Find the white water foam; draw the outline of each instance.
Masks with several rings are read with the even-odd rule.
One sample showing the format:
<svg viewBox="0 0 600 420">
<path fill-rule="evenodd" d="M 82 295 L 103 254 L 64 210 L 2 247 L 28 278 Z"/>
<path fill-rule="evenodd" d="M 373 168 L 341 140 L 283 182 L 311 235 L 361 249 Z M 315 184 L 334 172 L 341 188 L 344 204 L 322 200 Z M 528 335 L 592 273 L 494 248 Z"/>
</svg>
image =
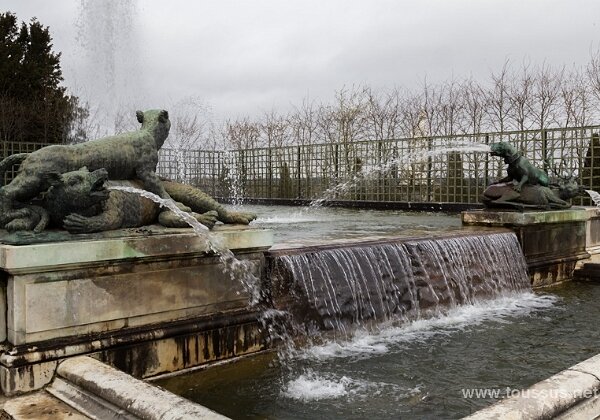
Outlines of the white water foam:
<svg viewBox="0 0 600 420">
<path fill-rule="evenodd" d="M 380 325 L 376 332 L 370 332 L 363 330 L 357 331 L 351 339 L 344 341 L 328 341 L 324 344 L 316 345 L 300 350 L 296 357 L 303 359 L 311 359 L 324 360 L 334 358 L 366 358 L 391 351 L 394 346 L 416 342 L 422 342 L 435 336 L 448 335 L 485 322 L 508 323 L 512 322 L 510 318 L 527 316 L 538 311 L 553 307 L 559 298 L 553 295 L 542 295 L 529 292 L 502 296 L 488 301 L 484 301 L 473 304 L 456 307 L 443 314 L 427 319 L 418 319 L 407 324 L 398 326 L 390 325 Z"/>
<path fill-rule="evenodd" d="M 329 341 L 324 344 L 302 349 L 295 353 L 295 358 L 322 361 L 335 358 L 354 358 L 362 359 L 390 352 L 399 345 L 425 341 L 439 335 L 448 335 L 485 322 L 510 323 L 514 317 L 525 317 L 535 312 L 553 307 L 559 299 L 555 296 L 525 292 L 502 296 L 491 300 L 454 308 L 443 314 L 427 319 L 420 319 L 404 325 L 398 326 L 389 325 L 383 326 L 375 332 L 358 331 L 351 340 L 343 341 Z M 281 391 L 281 396 L 303 402 L 340 399 L 349 401 L 356 400 L 365 400 L 377 395 L 392 395 L 398 400 L 420 394 L 421 390 L 417 387 L 410 389 L 392 383 L 376 382 L 323 372 L 317 372 L 312 369 L 305 369 L 283 384 Z"/>
<path fill-rule="evenodd" d="M 418 387 L 410 389 L 406 389 L 396 384 L 353 379 L 347 376 L 338 376 L 331 374 L 320 374 L 308 369 L 298 377 L 288 382 L 284 387 L 282 391 L 282 395 L 289 398 L 305 402 L 334 399 L 345 397 L 349 399 L 364 399 L 379 395 L 384 393 L 394 395 L 398 400 L 407 396 L 416 394 L 420 391 Z"/>
</svg>

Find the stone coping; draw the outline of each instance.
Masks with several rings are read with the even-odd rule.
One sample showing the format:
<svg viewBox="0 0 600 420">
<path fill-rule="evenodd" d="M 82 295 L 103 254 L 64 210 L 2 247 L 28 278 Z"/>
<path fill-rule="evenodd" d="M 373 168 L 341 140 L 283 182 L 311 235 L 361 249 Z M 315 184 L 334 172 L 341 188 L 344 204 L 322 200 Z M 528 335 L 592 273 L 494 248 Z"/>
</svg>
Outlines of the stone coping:
<svg viewBox="0 0 600 420">
<path fill-rule="evenodd" d="M 600 217 L 600 207 L 594 206 L 590 207 L 589 206 L 585 207 L 581 207 L 586 210 L 587 213 L 589 218 Z"/>
<path fill-rule="evenodd" d="M 600 353 L 582 362 L 560 372 L 522 391 L 517 395 L 502 400 L 465 418 L 470 420 L 501 419 L 549 419 L 576 409 L 581 405 L 591 402 L 597 395 L 600 388 Z M 576 418 L 594 418 L 599 413 L 595 412 L 593 416 L 584 416 Z"/>
<path fill-rule="evenodd" d="M 114 237 L 86 235 L 82 240 L 73 240 L 73 234 L 70 240 L 51 242 L 34 243 L 19 245 L 0 243 L 0 269 L 8 272 L 39 271 L 72 265 L 97 264 L 104 264 L 111 261 L 138 258 L 170 256 L 169 255 L 201 254 L 209 252 L 209 245 L 205 239 L 195 234 L 189 229 L 161 229 L 159 234 L 150 234 L 143 232 L 122 231 Z M 273 234 L 271 230 L 242 226 L 219 226 L 212 231 L 212 235 L 226 247 L 234 251 L 265 250 L 273 245 Z"/>
<path fill-rule="evenodd" d="M 598 215 L 598 208 L 574 207 L 570 209 L 545 211 L 537 210 L 524 211 L 496 210 L 474 210 L 462 212 L 461 215 L 462 223 L 465 225 L 507 226 L 505 225 L 521 226 L 539 224 L 560 223 L 586 221 L 591 217 Z"/>
<path fill-rule="evenodd" d="M 80 356 L 63 361 L 59 364 L 54 381 L 46 390 L 80 412 L 93 418 L 139 418 L 152 420 L 187 419 L 208 419 L 223 420 L 227 418 L 201 405 L 197 404 L 163 389 L 133 377 L 101 362 L 86 356 Z"/>
<path fill-rule="evenodd" d="M 358 246 L 391 243 L 401 243 L 426 240 L 438 240 L 446 238 L 450 238 L 479 235 L 487 235 L 491 234 L 512 232 L 512 230 L 503 227 L 471 226 L 464 226 L 466 227 L 444 231 L 433 231 L 428 234 L 423 234 L 416 236 L 412 236 L 384 235 L 322 240 L 316 239 L 312 239 L 289 241 L 272 246 L 266 254 L 271 256 L 284 255 L 289 253 L 304 252 L 315 250 L 321 250 L 345 247 L 354 247 Z"/>
</svg>

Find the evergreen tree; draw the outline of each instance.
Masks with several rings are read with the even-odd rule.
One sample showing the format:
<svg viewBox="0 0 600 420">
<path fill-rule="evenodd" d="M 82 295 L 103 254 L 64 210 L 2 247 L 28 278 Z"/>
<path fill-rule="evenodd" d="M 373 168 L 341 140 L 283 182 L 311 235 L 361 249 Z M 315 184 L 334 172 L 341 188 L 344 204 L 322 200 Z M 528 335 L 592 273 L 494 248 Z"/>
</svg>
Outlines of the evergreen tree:
<svg viewBox="0 0 600 420">
<path fill-rule="evenodd" d="M 78 100 L 67 95 L 65 88 L 59 85 L 63 79 L 60 64 L 60 53 L 52 52 L 52 39 L 48 29 L 34 18 L 28 25 L 24 21 L 19 25 L 13 13 L 0 13 L 0 141 L 44 143 L 59 143 L 67 139 L 72 116 L 76 110 Z"/>
</svg>

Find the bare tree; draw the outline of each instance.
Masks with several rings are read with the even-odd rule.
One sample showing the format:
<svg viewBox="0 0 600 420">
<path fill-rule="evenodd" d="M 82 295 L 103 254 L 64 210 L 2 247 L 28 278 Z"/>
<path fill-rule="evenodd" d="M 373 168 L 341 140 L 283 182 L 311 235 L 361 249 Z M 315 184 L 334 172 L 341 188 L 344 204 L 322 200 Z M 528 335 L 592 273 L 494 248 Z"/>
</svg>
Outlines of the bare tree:
<svg viewBox="0 0 600 420">
<path fill-rule="evenodd" d="M 318 111 L 313 102 L 309 102 L 308 98 L 305 98 L 299 108 L 295 108 L 293 112 L 288 116 L 288 120 L 290 128 L 290 134 L 292 138 L 291 144 L 304 145 L 314 143 L 323 139 L 318 139 L 316 138 L 318 127 Z"/>
<path fill-rule="evenodd" d="M 464 112 L 466 121 L 465 126 L 465 130 L 467 133 L 476 134 L 482 132 L 482 125 L 485 114 L 487 108 L 488 100 L 482 87 L 471 78 L 463 82 L 462 88 Z"/>
<path fill-rule="evenodd" d="M 210 123 L 212 118 L 209 106 L 204 101 L 197 97 L 191 96 L 182 99 L 169 107 L 169 115 L 171 122 L 171 130 L 164 147 L 180 150 L 191 150 L 206 149 L 207 142 L 209 144 L 208 136 L 210 129 Z"/>
<path fill-rule="evenodd" d="M 139 123 L 136 118 L 135 111 L 135 107 L 129 106 L 122 106 L 117 109 L 114 115 L 113 128 L 113 132 L 117 134 L 137 130 L 139 127 Z"/>
<path fill-rule="evenodd" d="M 560 100 L 562 103 L 558 113 L 559 119 L 558 123 L 564 127 L 579 126 L 583 126 L 587 125 L 592 113 L 592 95 L 588 86 L 586 75 L 575 67 L 571 72 L 563 77 L 560 89 Z"/>
<path fill-rule="evenodd" d="M 507 130 L 509 116 L 511 112 L 511 102 L 509 99 L 510 76 L 509 71 L 509 62 L 507 59 L 498 73 L 492 73 L 491 78 L 493 84 L 491 89 L 485 93 L 486 101 L 486 113 L 489 126 L 496 131 L 503 132 Z"/>
<path fill-rule="evenodd" d="M 407 138 L 424 136 L 424 133 L 418 133 L 419 127 L 423 120 L 423 104 L 421 95 L 418 95 L 413 92 L 407 90 L 403 92 L 402 97 L 399 101 L 399 107 L 400 121 L 399 121 L 401 136 Z"/>
<path fill-rule="evenodd" d="M 366 131 L 369 135 L 369 138 L 375 140 L 383 140 L 397 138 L 400 130 L 400 115 L 399 92 L 397 88 L 389 92 L 375 92 L 370 88 L 366 88 L 364 92 L 366 97 L 365 115 L 366 121 Z"/>
<path fill-rule="evenodd" d="M 535 77 L 533 79 L 531 109 L 531 116 L 534 121 L 534 126 L 542 130 L 546 128 L 557 120 L 556 110 L 559 105 L 559 98 L 564 75 L 564 68 L 556 71 L 544 63 L 537 69 Z"/>
<path fill-rule="evenodd" d="M 263 145 L 269 148 L 274 147 L 281 147 L 287 145 L 290 137 L 288 132 L 289 130 L 288 120 L 287 116 L 281 116 L 273 110 L 264 114 L 262 119 L 258 125 Z"/>
<path fill-rule="evenodd" d="M 6 142 L 14 142 L 23 141 L 24 125 L 27 120 L 25 117 L 26 113 L 26 106 L 21 102 L 7 95 L 0 94 L 0 132 L 1 136 L 0 140 Z"/>
<path fill-rule="evenodd" d="M 335 93 L 335 102 L 334 106 L 329 108 L 329 117 L 333 119 L 336 129 L 337 141 L 342 144 L 348 144 L 365 139 L 365 121 L 364 112 L 366 105 L 365 97 L 363 88 L 355 88 L 351 89 L 343 88 Z"/>
<path fill-rule="evenodd" d="M 596 112 L 600 112 L 600 48 L 591 54 L 590 60 L 587 66 L 586 71 L 588 78 L 591 91 L 595 98 Z"/>
<path fill-rule="evenodd" d="M 531 119 L 531 115 L 533 91 L 533 86 L 535 81 L 534 76 L 531 72 L 529 63 L 524 62 L 520 70 L 520 74 L 512 74 L 512 80 L 508 87 L 508 101 L 510 104 L 509 118 L 512 123 L 514 129 L 521 131 L 529 129 L 532 123 Z"/>
<path fill-rule="evenodd" d="M 225 133 L 226 143 L 230 148 L 237 149 L 249 149 L 259 147 L 260 129 L 256 123 L 252 121 L 247 117 L 233 121 L 231 120 L 226 120 L 224 127 Z"/>
<path fill-rule="evenodd" d="M 440 88 L 430 84 L 425 78 L 422 86 L 421 101 L 422 106 L 420 116 L 420 122 L 418 126 L 421 136 L 434 136 L 440 134 L 441 130 L 440 131 L 439 116 L 438 112 L 440 109 Z"/>
<path fill-rule="evenodd" d="M 464 103 L 463 102 L 464 96 L 461 91 L 460 86 L 453 80 L 441 85 L 437 99 L 437 123 L 438 127 L 436 131 L 440 135 L 451 136 L 456 134 L 462 130 L 463 124 Z"/>
</svg>

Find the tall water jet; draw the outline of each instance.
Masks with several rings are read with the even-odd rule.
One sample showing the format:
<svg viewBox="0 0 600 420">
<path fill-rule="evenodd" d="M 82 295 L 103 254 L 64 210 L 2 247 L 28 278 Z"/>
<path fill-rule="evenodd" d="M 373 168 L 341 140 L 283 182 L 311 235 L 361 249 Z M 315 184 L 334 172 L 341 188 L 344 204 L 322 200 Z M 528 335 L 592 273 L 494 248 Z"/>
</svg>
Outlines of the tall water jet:
<svg viewBox="0 0 600 420">
<path fill-rule="evenodd" d="M 136 26 L 137 0 L 81 0 L 77 26 L 77 40 L 79 55 L 84 59 L 75 77 L 75 92 L 90 105 L 92 118 L 96 120 L 98 133 L 93 137 L 105 136 L 109 133 L 127 131 L 120 113 L 124 105 L 139 100 L 139 95 L 143 90 L 143 75 L 141 71 L 140 42 Z"/>
<path fill-rule="evenodd" d="M 223 155 L 223 173 L 222 175 L 229 189 L 228 193 L 232 200 L 232 205 L 239 207 L 243 204 L 246 172 L 246 167 L 243 165 L 244 159 L 237 160 L 237 154 L 233 151 L 225 151 Z M 241 168 L 239 167 L 239 163 L 243 164 Z"/>
</svg>

